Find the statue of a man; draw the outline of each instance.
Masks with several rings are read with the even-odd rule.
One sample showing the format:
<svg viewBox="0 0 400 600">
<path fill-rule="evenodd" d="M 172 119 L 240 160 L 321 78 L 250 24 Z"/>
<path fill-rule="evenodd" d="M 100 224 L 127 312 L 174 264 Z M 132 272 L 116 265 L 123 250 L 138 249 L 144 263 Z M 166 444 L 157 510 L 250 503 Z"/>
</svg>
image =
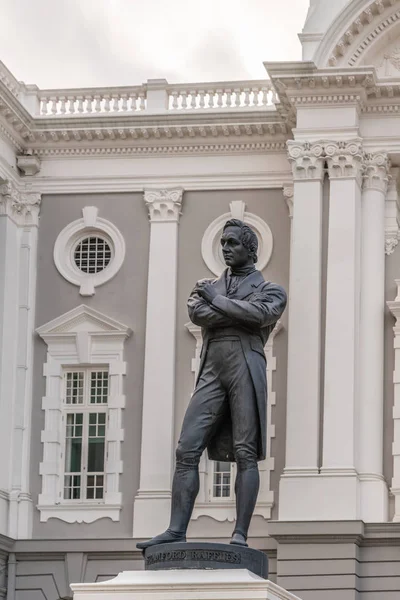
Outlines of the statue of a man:
<svg viewBox="0 0 400 600">
<path fill-rule="evenodd" d="M 176 452 L 176 468 L 173 480 L 170 525 L 165 532 L 136 546 L 141 549 L 158 544 L 186 541 L 186 533 L 199 487 L 198 465 L 203 451 L 207 448 L 210 459 L 220 461 L 236 461 L 237 467 L 235 487 L 237 520 L 230 544 L 247 546 L 247 536 L 259 489 L 259 474 L 257 462 L 266 458 L 266 405 L 267 397 L 266 364 L 264 345 L 286 306 L 286 293 L 280 286 L 265 281 L 260 271 L 256 270 L 258 240 L 253 230 L 240 220 L 232 219 L 225 224 L 221 239 L 222 251 L 227 268 L 219 279 L 198 281 L 188 301 L 189 316 L 193 323 L 202 327 L 203 347 L 196 387 L 185 415 Z"/>
</svg>

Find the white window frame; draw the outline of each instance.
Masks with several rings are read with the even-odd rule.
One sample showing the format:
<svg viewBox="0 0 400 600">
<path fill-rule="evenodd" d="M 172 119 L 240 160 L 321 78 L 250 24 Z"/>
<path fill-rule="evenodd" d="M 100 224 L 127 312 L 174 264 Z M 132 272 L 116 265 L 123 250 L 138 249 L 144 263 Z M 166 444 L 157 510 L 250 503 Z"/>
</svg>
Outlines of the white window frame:
<svg viewBox="0 0 400 600">
<path fill-rule="evenodd" d="M 59 272 L 66 280 L 80 288 L 79 293 L 83 296 L 91 296 L 95 294 L 95 288 L 107 282 L 117 274 L 123 263 L 125 256 L 125 241 L 119 229 L 111 222 L 98 216 L 98 208 L 94 206 L 87 206 L 82 209 L 82 218 L 69 224 L 61 231 L 56 240 L 53 253 L 54 262 Z M 88 237 L 100 237 L 108 243 L 111 249 L 111 259 L 108 265 L 102 270 L 95 273 L 86 273 L 78 268 L 74 259 L 74 250 L 80 241 Z"/>
<path fill-rule="evenodd" d="M 87 485 L 85 479 L 87 474 L 85 466 L 78 475 L 81 477 L 81 499 L 66 499 L 64 496 L 66 470 L 65 472 L 66 447 L 67 438 L 66 434 L 67 420 L 67 415 L 80 413 L 84 414 L 82 428 L 83 432 L 82 441 L 82 449 L 81 464 L 86 466 L 88 454 L 88 432 L 89 424 L 87 415 L 95 413 L 98 414 L 105 414 L 105 449 L 103 477 L 103 498 L 106 492 L 106 463 L 108 452 L 108 431 L 109 427 L 108 398 L 106 403 L 99 403 L 91 404 L 84 400 L 90 396 L 90 374 L 94 372 L 104 372 L 109 375 L 108 370 L 103 366 L 82 367 L 81 365 L 76 367 L 70 366 L 63 371 L 63 386 L 62 425 L 63 430 L 62 449 L 62 473 L 60 479 L 59 492 L 60 504 L 69 504 L 73 505 L 89 503 L 94 504 L 103 504 L 103 499 L 89 499 L 85 498 Z M 83 398 L 83 403 L 69 404 L 65 403 L 66 395 L 66 379 L 65 375 L 70 372 L 82 372 L 84 375 Z"/>
<path fill-rule="evenodd" d="M 214 493 L 215 480 L 216 470 L 216 466 L 218 462 L 226 462 L 224 461 L 210 461 L 211 465 L 211 483 L 209 487 L 209 502 L 230 502 L 235 501 L 235 496 L 234 489 L 236 473 L 236 463 L 232 462 L 230 464 L 230 492 L 229 496 L 215 496 Z"/>
<path fill-rule="evenodd" d="M 275 426 L 272 422 L 272 407 L 276 405 L 276 394 L 273 390 L 272 385 L 273 373 L 276 369 L 276 360 L 273 347 L 275 338 L 282 328 L 282 323 L 278 321 L 267 342 L 264 349 L 267 361 L 267 388 L 268 392 L 267 415 L 267 446 L 266 451 L 267 455 L 264 461 L 259 462 L 260 480 L 260 488 L 254 515 L 258 515 L 267 520 L 271 518 L 274 501 L 274 494 L 270 487 L 270 479 L 271 473 L 274 469 L 274 459 L 271 455 L 271 442 L 275 435 Z M 234 491 L 234 483 L 235 471 L 232 481 L 232 491 L 231 498 L 215 498 L 212 491 L 214 470 L 213 461 L 209 460 L 205 451 L 202 456 L 199 467 L 200 483 L 200 489 L 191 518 L 195 520 L 202 516 L 208 516 L 220 522 L 226 521 L 234 522 L 236 518 L 236 511 Z M 186 327 L 196 340 L 195 355 L 192 360 L 191 369 L 194 374 L 194 380 L 196 380 L 200 364 L 200 357 L 202 345 L 201 328 L 191 323 L 186 323 Z"/>
<path fill-rule="evenodd" d="M 78 522 L 91 523 L 98 519 L 109 518 L 119 522 L 122 505 L 122 497 L 119 487 L 123 465 L 121 454 L 124 432 L 122 422 L 122 412 L 125 406 L 125 397 L 123 393 L 123 380 L 126 373 L 126 364 L 123 359 L 125 339 L 132 333 L 128 327 L 89 307 L 82 305 L 57 318 L 36 330 L 47 345 L 47 360 L 44 366 L 44 375 L 46 379 L 46 394 L 42 400 L 42 407 L 45 413 L 45 425 L 42 433 L 43 459 L 40 465 L 40 474 L 42 478 L 42 488 L 37 507 L 40 512 L 40 520 L 44 522 L 53 517 L 69 523 Z M 105 493 L 102 500 L 87 500 L 80 502 L 63 500 L 65 426 L 63 422 L 64 408 L 64 386 L 63 375 L 66 370 L 92 367 L 108 369 L 109 381 L 107 444 L 108 453 L 105 464 Z M 78 409 L 81 405 L 71 405 Z"/>
</svg>

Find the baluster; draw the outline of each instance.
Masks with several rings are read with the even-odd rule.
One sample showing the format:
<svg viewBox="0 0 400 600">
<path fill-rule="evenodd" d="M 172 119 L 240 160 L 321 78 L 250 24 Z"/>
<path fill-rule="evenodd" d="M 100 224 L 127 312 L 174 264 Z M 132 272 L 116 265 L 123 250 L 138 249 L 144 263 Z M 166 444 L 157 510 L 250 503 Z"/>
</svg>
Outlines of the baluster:
<svg viewBox="0 0 400 600">
<path fill-rule="evenodd" d="M 83 107 L 84 97 L 82 96 L 77 96 L 77 112 L 79 113 L 83 113 L 84 111 L 84 105 Z"/>
<path fill-rule="evenodd" d="M 56 115 L 57 113 L 57 102 L 58 100 L 56 96 L 51 96 L 50 99 L 52 103 L 51 109 L 51 113 L 52 115 Z"/>
<path fill-rule="evenodd" d="M 101 112 L 101 95 L 97 94 L 95 95 L 94 96 L 94 112 L 97 113 Z"/>
<path fill-rule="evenodd" d="M 128 95 L 126 94 L 121 94 L 122 103 L 121 104 L 121 108 L 122 112 L 127 112 L 128 110 Z"/>
<path fill-rule="evenodd" d="M 59 98 L 60 106 L 59 110 L 61 115 L 67 114 L 66 113 L 66 102 L 67 98 L 64 96 L 60 96 Z"/>
<path fill-rule="evenodd" d="M 131 110 L 133 111 L 137 111 L 137 100 L 138 96 L 136 92 L 132 92 L 129 97 L 131 101 Z"/>
<path fill-rule="evenodd" d="M 224 91 L 220 89 L 217 89 L 216 92 L 216 107 L 218 108 L 222 108 L 223 106 L 223 97 Z"/>
<path fill-rule="evenodd" d="M 227 89 L 226 91 L 225 89 L 226 95 L 226 106 L 227 108 L 231 108 L 232 104 L 232 91 L 231 89 Z"/>
<path fill-rule="evenodd" d="M 235 91 L 234 92 L 235 96 L 233 104 L 234 107 L 240 107 L 241 103 L 241 90 L 237 88 L 233 90 Z"/>
<path fill-rule="evenodd" d="M 268 106 L 268 100 L 269 88 L 267 87 L 263 87 L 262 90 L 262 99 L 261 101 L 263 106 Z"/>
<path fill-rule="evenodd" d="M 41 109 L 40 114 L 43 115 L 47 115 L 48 109 L 48 100 L 46 97 L 42 97 L 41 100 Z"/>
<path fill-rule="evenodd" d="M 113 103 L 112 108 L 112 112 L 118 112 L 119 110 L 119 98 L 120 98 L 119 94 L 114 93 L 113 95 L 112 93 L 112 99 Z"/>
<path fill-rule="evenodd" d="M 106 112 L 110 112 L 110 96 L 107 94 L 106 93 L 103 97 L 104 101 L 104 111 Z"/>
<path fill-rule="evenodd" d="M 246 88 L 243 90 L 244 94 L 244 98 L 243 103 L 245 107 L 248 107 L 250 104 L 250 89 L 248 88 Z"/>
<path fill-rule="evenodd" d="M 139 94 L 139 110 L 145 110 L 145 95 L 146 95 L 144 91 L 141 91 Z"/>
<path fill-rule="evenodd" d="M 251 91 L 252 91 L 253 97 L 252 101 L 252 105 L 255 107 L 259 106 L 259 88 L 254 87 Z M 251 101 L 250 99 L 250 103 L 251 105 Z"/>
<path fill-rule="evenodd" d="M 181 94 L 181 108 L 183 109 L 187 109 L 187 93 L 186 91 L 182 91 Z"/>
<path fill-rule="evenodd" d="M 94 112 L 93 107 L 93 96 L 89 95 L 85 97 L 86 101 L 86 110 L 89 114 L 93 112 Z"/>
<path fill-rule="evenodd" d="M 208 108 L 214 108 L 214 104 L 215 92 L 214 90 L 209 90 L 207 91 L 208 97 Z"/>
<path fill-rule="evenodd" d="M 203 90 L 199 90 L 198 93 L 199 101 L 199 105 L 198 105 L 200 109 L 204 109 L 205 107 L 205 96 L 206 92 Z"/>
<path fill-rule="evenodd" d="M 73 96 L 67 96 L 67 101 L 69 110 L 69 114 L 75 114 L 75 97 Z"/>
<path fill-rule="evenodd" d="M 191 97 L 190 106 L 191 109 L 196 109 L 196 104 L 197 94 L 195 90 L 192 90 L 189 92 Z"/>
<path fill-rule="evenodd" d="M 171 109 L 174 110 L 178 109 L 179 106 L 178 101 L 179 92 L 175 90 L 171 92 L 172 102 Z"/>
<path fill-rule="evenodd" d="M 272 91 L 271 100 L 271 104 L 279 103 L 279 98 L 277 93 L 275 89 L 276 88 L 271 87 L 271 93 Z"/>
</svg>

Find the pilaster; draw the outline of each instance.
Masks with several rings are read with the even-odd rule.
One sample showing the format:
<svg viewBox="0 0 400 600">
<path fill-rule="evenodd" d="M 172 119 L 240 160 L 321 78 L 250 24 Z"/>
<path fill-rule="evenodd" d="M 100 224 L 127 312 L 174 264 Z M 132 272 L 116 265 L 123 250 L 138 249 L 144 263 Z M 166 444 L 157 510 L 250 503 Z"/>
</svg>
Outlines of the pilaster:
<svg viewBox="0 0 400 600">
<path fill-rule="evenodd" d="M 359 410 L 359 379 L 360 357 L 359 353 L 360 339 L 359 325 L 360 315 L 361 219 L 361 191 L 363 167 L 363 152 L 360 138 L 343 142 L 330 142 L 325 145 L 330 182 L 330 194 L 327 286 L 323 436 L 323 451 L 320 486 L 319 512 L 314 517 L 318 519 L 359 519 L 359 491 L 357 469 L 359 459 L 357 427 L 357 414 Z"/>
<path fill-rule="evenodd" d="M 315 143 L 288 141 L 288 157 L 292 167 L 294 183 L 292 228 L 291 233 L 291 252 L 289 298 L 288 382 L 286 436 L 286 463 L 280 486 L 279 519 L 284 520 L 296 519 L 306 511 L 309 502 L 310 482 L 318 473 L 319 463 L 320 398 L 321 370 L 321 274 L 324 155 L 323 144 Z"/>
<path fill-rule="evenodd" d="M 0 185 L 0 397 L 2 418 L 0 422 L 0 436 L 2 451 L 2 466 L 0 480 L 0 516 L 1 532 L 13 538 L 29 538 L 31 534 L 32 509 L 29 476 L 31 413 L 34 311 L 36 280 L 36 263 L 37 229 L 41 196 L 18 188 L 9 180 Z"/>
<path fill-rule="evenodd" d="M 384 336 L 385 286 L 385 202 L 389 179 L 390 162 L 385 152 L 365 155 L 363 174 L 362 209 L 361 278 L 360 349 L 360 398 L 357 422 L 359 427 L 359 462 L 358 467 L 360 483 L 361 512 L 360 517 L 365 522 L 385 522 L 388 517 L 388 490 L 383 474 L 383 428 Z"/>
<path fill-rule="evenodd" d="M 394 333 L 394 345 L 395 357 L 393 378 L 394 384 L 394 402 L 393 413 L 394 435 L 392 448 L 393 460 L 393 475 L 391 489 L 395 502 L 394 516 L 393 520 L 400 523 L 400 279 L 395 282 L 397 286 L 397 295 L 394 301 L 386 302 L 396 321 L 393 329 Z"/>
<path fill-rule="evenodd" d="M 171 487 L 173 472 L 174 407 L 175 397 L 175 349 L 178 227 L 183 195 L 183 189 L 172 190 L 149 190 L 144 192 L 144 199 L 149 211 L 151 232 L 150 241 L 146 328 L 141 457 L 140 487 L 134 502 L 133 535 L 137 538 L 151 536 L 167 528 L 169 522 Z"/>
</svg>

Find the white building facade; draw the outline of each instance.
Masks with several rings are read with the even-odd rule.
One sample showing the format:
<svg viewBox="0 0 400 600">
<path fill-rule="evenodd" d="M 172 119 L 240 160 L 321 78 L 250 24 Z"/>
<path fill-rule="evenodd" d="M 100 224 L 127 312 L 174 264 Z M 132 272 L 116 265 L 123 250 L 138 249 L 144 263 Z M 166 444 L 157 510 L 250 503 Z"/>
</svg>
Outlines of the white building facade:
<svg viewBox="0 0 400 600">
<path fill-rule="evenodd" d="M 250 545 L 269 553 L 271 580 L 305 600 L 388 600 L 400 594 L 400 202 L 400 0 L 312 0 L 302 34 L 303 61 L 290 63 L 266 63 L 266 80 L 171 85 L 165 80 L 151 80 L 139 87 L 45 90 L 19 82 L 0 64 L 0 420 L 0 596 L 12 600 L 57 600 L 71 597 L 70 583 L 100 581 L 125 570 L 144 568 L 135 542 L 163 530 L 168 523 L 175 446 L 199 362 L 202 332 L 189 322 L 185 302 L 196 280 L 221 274 L 223 266 L 218 243 L 223 224 L 231 216 L 243 219 L 256 230 L 260 243 L 259 270 L 288 291 L 289 305 L 265 348 L 269 391 L 267 457 L 261 464 L 261 489 L 250 532 Z M 200 491 L 189 530 L 190 540 L 227 541 L 235 520 L 234 465 L 209 462 L 204 455 L 200 465 Z"/>
</svg>

